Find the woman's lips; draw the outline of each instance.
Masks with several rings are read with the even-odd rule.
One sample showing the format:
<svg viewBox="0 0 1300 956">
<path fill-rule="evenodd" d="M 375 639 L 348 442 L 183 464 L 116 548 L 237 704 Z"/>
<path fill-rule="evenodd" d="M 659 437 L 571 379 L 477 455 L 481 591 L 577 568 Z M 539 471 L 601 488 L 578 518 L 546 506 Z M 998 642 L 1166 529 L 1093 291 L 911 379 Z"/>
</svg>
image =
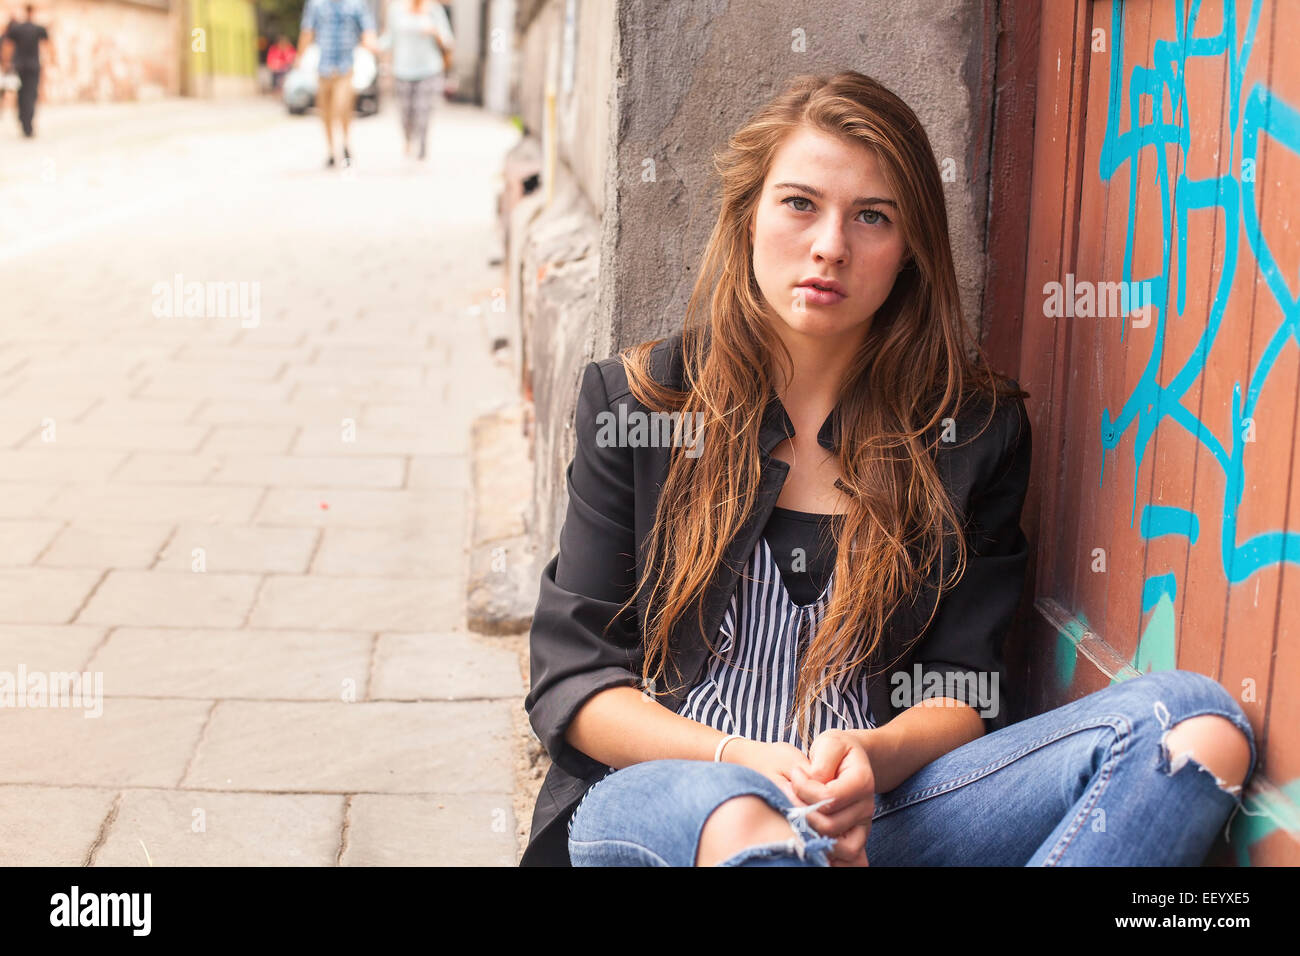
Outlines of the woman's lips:
<svg viewBox="0 0 1300 956">
<path fill-rule="evenodd" d="M 796 287 L 803 292 L 804 303 L 819 305 L 831 305 L 836 304 L 844 300 L 846 296 L 834 291 L 820 289 L 812 285 L 801 285 Z"/>
</svg>

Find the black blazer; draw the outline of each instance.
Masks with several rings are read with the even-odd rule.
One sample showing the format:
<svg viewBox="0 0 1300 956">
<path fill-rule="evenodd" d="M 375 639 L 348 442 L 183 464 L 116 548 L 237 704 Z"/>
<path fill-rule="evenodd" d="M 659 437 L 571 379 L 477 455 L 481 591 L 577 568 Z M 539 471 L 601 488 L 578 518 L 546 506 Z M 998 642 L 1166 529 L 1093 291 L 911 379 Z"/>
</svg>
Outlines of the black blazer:
<svg viewBox="0 0 1300 956">
<path fill-rule="evenodd" d="M 599 412 L 650 411 L 631 395 L 622 359 L 615 356 L 586 365 L 575 412 L 576 452 L 566 472 L 569 499 L 557 553 L 543 569 L 530 635 L 531 689 L 523 702 L 532 726 L 553 762 L 536 801 L 529 844 L 519 865 L 568 865 L 567 822 L 581 798 L 607 768 L 565 742 L 565 731 L 576 712 L 594 693 L 618 685 L 639 686 L 647 586 L 604 638 L 600 633 L 633 591 L 642 573 L 643 543 L 653 523 L 658 495 L 666 475 L 670 449 L 662 447 L 602 447 L 597 438 Z M 942 481 L 967 523 L 968 567 L 958 586 L 945 592 L 931 626 L 917 643 L 917 635 L 933 607 L 936 573 L 911 608 L 904 603 L 890 618 L 874 666 L 897 659 L 892 668 L 869 679 L 867 700 L 879 726 L 904 709 L 891 702 L 891 674 L 939 673 L 977 671 L 998 674 L 1000 701 L 1006 700 L 1001 645 L 1020 598 L 1030 549 L 1019 523 L 1030 470 L 1031 434 L 1023 400 L 999 401 L 995 418 L 973 442 L 988 416 L 986 407 L 973 406 L 956 421 L 956 441 L 939 443 L 936 462 Z M 703 599 L 706 633 L 716 636 L 746 559 L 760 538 L 790 467 L 769 453 L 795 429 L 774 391 L 766 407 L 760 431 L 761 476 L 755 511 L 732 542 Z M 693 606 L 670 638 L 686 686 L 676 694 L 655 690 L 659 702 L 675 712 L 704 671 L 708 654 Z M 681 332 L 657 344 L 651 356 L 655 380 L 682 388 Z M 817 440 L 829 450 L 838 446 L 837 407 L 821 428 Z M 984 717 L 987 731 L 1007 723 L 1007 706 L 1002 702 L 996 717 Z M 955 566 L 955 546 L 949 545 L 944 568 Z"/>
</svg>

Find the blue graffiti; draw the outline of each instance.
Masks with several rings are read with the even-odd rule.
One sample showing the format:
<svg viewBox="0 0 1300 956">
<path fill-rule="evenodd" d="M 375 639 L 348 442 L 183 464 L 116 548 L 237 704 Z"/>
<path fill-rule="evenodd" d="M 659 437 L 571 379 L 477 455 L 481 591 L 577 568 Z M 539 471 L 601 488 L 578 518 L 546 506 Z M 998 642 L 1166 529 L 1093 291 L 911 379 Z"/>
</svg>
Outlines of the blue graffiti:
<svg viewBox="0 0 1300 956">
<path fill-rule="evenodd" d="M 1288 289 L 1274 253 L 1263 238 L 1257 210 L 1255 174 L 1261 131 L 1275 142 L 1300 154 L 1300 113 L 1257 83 L 1242 100 L 1243 78 L 1249 63 L 1262 4 L 1254 0 L 1240 49 L 1236 45 L 1236 5 L 1225 3 L 1223 29 L 1217 36 L 1194 37 L 1201 1 L 1192 3 L 1190 18 L 1184 18 L 1184 1 L 1178 0 L 1175 13 L 1176 39 L 1155 41 L 1152 67 L 1134 66 L 1127 86 L 1131 130 L 1119 133 L 1123 79 L 1124 6 L 1117 3 L 1112 10 L 1112 56 L 1107 122 L 1098 173 L 1109 181 L 1124 163 L 1129 167 L 1129 207 L 1122 280 L 1130 283 L 1136 231 L 1140 152 L 1148 146 L 1156 147 L 1164 264 L 1160 273 L 1140 280 L 1150 283 L 1156 304 L 1168 302 L 1171 254 L 1178 254 L 1177 311 L 1182 317 L 1186 302 L 1188 218 L 1193 210 L 1218 209 L 1224 213 L 1224 257 L 1206 324 L 1196 348 L 1166 387 L 1159 384 L 1168 309 L 1156 308 L 1151 355 L 1139 381 L 1117 416 L 1103 408 L 1101 429 L 1103 456 L 1135 425 L 1134 452 L 1138 472 L 1157 428 L 1166 417 L 1193 436 L 1210 454 L 1225 476 L 1219 556 L 1228 582 L 1240 583 L 1262 568 L 1285 561 L 1300 563 L 1300 533 L 1281 531 L 1258 534 L 1238 544 L 1237 519 L 1244 486 L 1244 448 L 1261 390 L 1283 347 L 1300 344 L 1300 304 Z M 1242 230 L 1283 318 L 1257 362 L 1243 397 L 1241 382 L 1235 383 L 1228 441 L 1222 441 L 1182 401 L 1203 370 L 1218 336 L 1238 264 L 1238 242 Z M 1228 175 L 1192 181 L 1184 171 L 1173 181 L 1164 145 L 1177 144 L 1186 156 L 1190 148 L 1190 118 L 1183 122 L 1187 62 L 1191 57 L 1228 57 L 1230 128 Z M 1154 534 L 1196 533 L 1196 516 L 1186 509 L 1165 508 L 1150 529 Z M 1152 121 L 1141 122 L 1143 97 L 1151 101 Z M 1132 512 L 1136 513 L 1138 482 L 1134 481 Z"/>
<path fill-rule="evenodd" d="M 1189 538 L 1191 543 L 1196 543 L 1199 537 L 1199 520 L 1195 514 L 1181 508 L 1153 505 L 1144 506 L 1140 532 L 1144 540 L 1167 535 L 1181 535 Z"/>
<path fill-rule="evenodd" d="M 1243 90 L 1263 1 L 1253 0 L 1240 48 L 1237 44 L 1237 3 L 1224 2 L 1222 30 L 1215 36 L 1194 36 L 1202 2 L 1193 0 L 1187 17 L 1185 0 L 1176 0 L 1174 38 L 1154 41 L 1151 66 L 1133 66 L 1127 83 L 1130 131 L 1119 133 L 1124 91 L 1124 3 L 1112 5 L 1110 70 L 1106 128 L 1099 163 L 1101 181 L 1109 181 L 1128 164 L 1128 214 L 1122 280 L 1131 284 L 1137 221 L 1140 159 L 1143 149 L 1154 146 L 1163 248 L 1161 272 L 1139 279 L 1152 290 L 1154 322 L 1150 356 L 1138 383 L 1116 416 L 1106 407 L 1101 413 L 1102 477 L 1107 449 L 1115 448 L 1132 428 L 1135 465 L 1131 525 L 1137 512 L 1138 476 L 1155 430 L 1167 418 L 1192 436 L 1221 470 L 1225 481 L 1218 550 L 1226 582 L 1237 585 L 1261 569 L 1284 562 L 1300 563 L 1300 532 L 1268 531 L 1238 542 L 1238 516 L 1245 485 L 1244 449 L 1253 440 L 1256 408 L 1262 389 L 1283 350 L 1300 344 L 1300 299 L 1290 292 L 1274 252 L 1262 235 L 1256 186 L 1261 133 L 1278 145 L 1300 155 L 1300 112 L 1259 82 Z M 1234 382 L 1230 420 L 1212 424 L 1229 432 L 1223 440 L 1184 403 L 1184 396 L 1203 373 L 1218 336 L 1238 268 L 1238 250 L 1242 233 L 1281 317 L 1245 383 Z M 1203 209 L 1223 212 L 1223 261 L 1204 328 L 1195 349 L 1165 387 L 1159 384 L 1168 314 L 1170 258 L 1177 255 L 1176 309 L 1180 319 L 1185 312 L 1190 213 Z M 1229 129 L 1227 174 L 1193 181 L 1184 170 L 1172 181 L 1166 145 L 1176 144 L 1185 158 L 1190 152 L 1192 118 L 1185 104 L 1187 64 L 1194 57 L 1226 57 Z M 1143 583 L 1143 613 L 1152 612 L 1131 663 L 1136 672 L 1174 667 L 1176 577 L 1172 573 L 1156 573 Z M 1199 537 L 1199 517 L 1187 508 L 1145 505 L 1139 531 L 1144 540 L 1179 534 L 1195 545 Z M 1278 828 L 1277 812 L 1262 812 L 1260 801 L 1250 799 L 1247 814 L 1234 820 L 1233 839 L 1239 864 L 1249 865 L 1249 847 Z M 1300 798 L 1300 780 L 1279 788 L 1292 802 L 1282 816 L 1292 815 Z M 1151 107 L 1151 122 L 1142 121 L 1144 99 Z M 1209 119 L 1218 128 L 1218 112 Z"/>
</svg>

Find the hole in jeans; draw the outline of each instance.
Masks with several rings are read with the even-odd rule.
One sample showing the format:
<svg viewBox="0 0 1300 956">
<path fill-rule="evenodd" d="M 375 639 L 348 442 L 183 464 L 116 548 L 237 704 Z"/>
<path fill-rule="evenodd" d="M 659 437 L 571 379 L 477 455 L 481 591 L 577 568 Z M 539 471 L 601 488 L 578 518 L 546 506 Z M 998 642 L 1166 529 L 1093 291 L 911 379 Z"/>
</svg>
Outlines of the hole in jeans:
<svg viewBox="0 0 1300 956">
<path fill-rule="evenodd" d="M 1234 777 L 1243 780 L 1249 768 L 1249 749 L 1246 753 L 1246 765 L 1238 770 L 1239 760 L 1226 751 L 1239 749 L 1236 740 L 1229 745 L 1209 740 L 1210 736 L 1231 734 L 1239 738 L 1241 747 L 1249 747 L 1241 730 L 1228 719 L 1218 715 L 1198 715 L 1171 724 L 1171 716 L 1166 705 L 1161 701 L 1156 701 L 1154 711 L 1164 730 L 1159 742 L 1168 767 L 1167 774 L 1172 776 L 1190 761 L 1196 768 L 1209 774 L 1221 790 L 1233 796 L 1240 796 L 1244 785 L 1240 782 L 1231 785 L 1202 761 L 1195 751 L 1214 751 L 1215 757 L 1214 764 L 1219 767 L 1222 760 L 1232 767 Z M 1172 742 L 1168 739 L 1174 734 L 1178 739 Z"/>
</svg>

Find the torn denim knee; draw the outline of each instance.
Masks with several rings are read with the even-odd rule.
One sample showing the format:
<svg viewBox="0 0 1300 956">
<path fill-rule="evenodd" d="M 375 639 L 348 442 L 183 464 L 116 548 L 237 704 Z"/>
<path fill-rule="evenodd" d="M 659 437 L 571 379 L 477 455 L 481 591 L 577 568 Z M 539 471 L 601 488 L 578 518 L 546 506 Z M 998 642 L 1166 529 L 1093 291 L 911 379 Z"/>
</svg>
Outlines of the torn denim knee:
<svg viewBox="0 0 1300 956">
<path fill-rule="evenodd" d="M 718 865 L 723 866 L 739 866 L 752 859 L 786 856 L 795 856 L 800 860 L 818 866 L 830 866 L 829 855 L 836 838 L 819 835 L 806 820 L 808 814 L 830 802 L 831 797 L 809 806 L 783 808 L 768 801 L 774 808 L 782 811 L 791 825 L 794 835 L 786 840 L 765 843 L 743 849 Z"/>
<path fill-rule="evenodd" d="M 1230 785 L 1198 760 L 1190 749 L 1171 757 L 1167 738 L 1177 724 L 1197 716 L 1212 715 L 1226 718 L 1245 735 L 1251 752 L 1251 761 L 1245 781 L 1249 781 L 1255 767 L 1255 748 L 1252 729 L 1241 715 L 1217 710 L 1209 710 L 1187 716 L 1174 723 L 1168 707 L 1158 699 L 1152 708 L 1163 730 L 1159 739 L 1160 758 L 1157 767 L 1168 776 L 1172 776 L 1189 763 L 1211 777 L 1219 790 L 1232 798 L 1235 805 L 1225 825 L 1224 832 L 1225 841 L 1229 841 L 1228 833 L 1237 812 L 1242 812 L 1249 816 L 1261 815 L 1246 808 L 1243 798 L 1244 783 Z"/>
</svg>

